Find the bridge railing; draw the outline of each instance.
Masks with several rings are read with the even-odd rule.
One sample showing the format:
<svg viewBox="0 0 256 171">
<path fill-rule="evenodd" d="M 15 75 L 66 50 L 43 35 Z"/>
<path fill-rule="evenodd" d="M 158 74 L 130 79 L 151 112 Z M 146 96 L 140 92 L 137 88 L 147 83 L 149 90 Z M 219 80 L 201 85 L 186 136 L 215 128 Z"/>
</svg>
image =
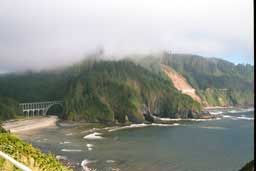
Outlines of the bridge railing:
<svg viewBox="0 0 256 171">
<path fill-rule="evenodd" d="M 21 103 L 18 105 L 31 104 L 41 104 L 54 103 L 63 103 L 63 101 L 41 101 L 39 102 L 33 102 Z"/>
<path fill-rule="evenodd" d="M 29 168 L 23 164 L 17 161 L 11 157 L 1 151 L 0 152 L 0 157 L 1 157 L 7 160 L 17 167 L 18 168 L 22 170 L 23 171 L 31 171 L 33 170 Z"/>
</svg>

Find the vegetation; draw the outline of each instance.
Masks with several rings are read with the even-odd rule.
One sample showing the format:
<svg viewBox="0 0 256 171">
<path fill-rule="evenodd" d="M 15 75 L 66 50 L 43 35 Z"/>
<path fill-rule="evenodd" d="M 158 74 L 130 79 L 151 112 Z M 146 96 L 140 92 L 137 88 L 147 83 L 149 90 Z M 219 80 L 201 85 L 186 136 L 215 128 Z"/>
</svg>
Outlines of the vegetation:
<svg viewBox="0 0 256 171">
<path fill-rule="evenodd" d="M 250 105 L 254 104 L 253 71 L 254 66 L 248 65 L 235 65 L 226 61 L 214 58 L 205 58 L 193 55 L 171 54 L 166 53 L 164 54 L 154 54 L 146 57 L 130 56 L 123 60 L 115 61 L 107 61 L 101 60 L 95 55 L 75 65 L 61 69 L 37 72 L 28 72 L 17 74 L 7 74 L 0 76 L 0 117 L 1 120 L 14 117 L 19 112 L 16 106 L 18 102 L 42 101 L 47 100 L 64 100 L 64 113 L 61 117 L 72 120 L 84 120 L 92 122 L 125 122 L 128 120 L 132 122 L 141 122 L 144 120 L 143 113 L 150 112 L 165 117 L 176 117 L 178 113 L 196 111 L 201 111 L 201 105 L 188 96 L 182 94 L 174 88 L 171 82 L 161 70 L 161 63 L 168 65 L 183 75 L 196 90 L 202 100 L 212 106 L 245 105 Z"/>
<path fill-rule="evenodd" d="M 88 66 L 87 62 L 84 62 L 85 66 L 81 65 L 78 67 L 81 67 L 80 71 L 72 82 L 69 90 L 65 99 L 66 118 L 74 120 L 84 119 L 90 121 L 112 122 L 116 120 L 119 122 L 125 122 L 126 118 L 132 122 L 142 122 L 144 119 L 143 112 L 148 111 L 155 113 L 162 116 L 174 117 L 174 114 L 183 110 L 188 110 L 199 111 L 201 108 L 200 104 L 192 100 L 189 96 L 183 95 L 174 88 L 169 80 L 145 69 L 138 65 L 126 60 L 120 61 L 98 61 Z"/>
<path fill-rule="evenodd" d="M 16 160 L 22 163 L 28 167 L 35 171 L 71 171 L 71 170 L 63 166 L 56 160 L 52 154 L 44 154 L 40 151 L 34 148 L 30 145 L 18 139 L 18 138 L 11 134 L 7 133 L 1 133 L 0 136 L 0 151 L 1 151 L 7 154 Z M 13 165 L 13 164 L 6 160 L 2 158 L 0 158 L 0 170 L 7 171 L 17 171 L 20 170 Z"/>
<path fill-rule="evenodd" d="M 160 72 L 154 68 L 161 63 L 168 65 L 184 76 L 188 81 L 197 91 L 200 96 L 204 101 L 210 105 L 215 106 L 220 106 L 239 105 L 248 106 L 254 104 L 254 66 L 248 64 L 244 65 L 240 64 L 236 65 L 230 62 L 221 59 L 213 58 L 204 58 L 200 56 L 195 55 L 183 54 L 175 54 L 165 53 L 156 55 L 155 58 L 145 58 L 138 60 L 136 59 L 135 61 L 146 68 L 150 69 L 151 71 L 155 71 Z M 146 61 L 146 64 L 144 61 L 147 59 L 151 59 Z"/>
<path fill-rule="evenodd" d="M 254 160 L 253 160 L 249 162 L 244 165 L 239 171 L 254 171 Z"/>
<path fill-rule="evenodd" d="M 0 97 L 0 121 L 6 120 L 8 119 L 15 118 L 17 114 L 20 114 L 21 112 L 19 108 L 18 102 L 17 101 L 7 97 L 3 98 L 5 97 Z"/>
</svg>

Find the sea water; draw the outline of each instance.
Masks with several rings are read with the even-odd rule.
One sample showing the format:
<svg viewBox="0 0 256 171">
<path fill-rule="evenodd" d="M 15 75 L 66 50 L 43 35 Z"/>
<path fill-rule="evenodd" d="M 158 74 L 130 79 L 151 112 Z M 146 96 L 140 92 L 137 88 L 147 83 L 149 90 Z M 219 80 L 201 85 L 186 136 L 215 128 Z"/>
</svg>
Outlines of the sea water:
<svg viewBox="0 0 256 171">
<path fill-rule="evenodd" d="M 254 110 L 219 110 L 212 113 L 217 114 L 219 119 L 206 121 L 178 121 L 170 125 L 155 124 L 149 125 L 144 124 L 128 126 L 120 128 L 92 129 L 88 131 L 80 127 L 60 127 L 44 129 L 32 136 L 21 135 L 21 138 L 39 148 L 45 152 L 51 152 L 57 155 L 65 156 L 69 160 L 80 165 L 93 161 L 92 167 L 98 171 L 120 170 L 121 171 L 235 171 L 240 169 L 244 164 L 253 159 L 254 144 L 253 140 L 254 132 Z"/>
</svg>

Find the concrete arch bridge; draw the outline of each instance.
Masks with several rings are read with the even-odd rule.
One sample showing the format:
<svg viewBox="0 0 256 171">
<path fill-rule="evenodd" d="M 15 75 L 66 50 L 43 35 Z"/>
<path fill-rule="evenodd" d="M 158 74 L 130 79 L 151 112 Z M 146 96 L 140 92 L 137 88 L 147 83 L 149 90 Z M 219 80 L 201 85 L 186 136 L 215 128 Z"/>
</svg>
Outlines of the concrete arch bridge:
<svg viewBox="0 0 256 171">
<path fill-rule="evenodd" d="M 63 108 L 63 101 L 43 101 L 45 102 L 40 102 L 24 103 L 20 103 L 19 105 L 24 115 L 29 116 L 37 116 L 41 115 L 44 116 L 48 113 L 47 112 L 52 106 L 57 105 L 61 105 Z"/>
</svg>

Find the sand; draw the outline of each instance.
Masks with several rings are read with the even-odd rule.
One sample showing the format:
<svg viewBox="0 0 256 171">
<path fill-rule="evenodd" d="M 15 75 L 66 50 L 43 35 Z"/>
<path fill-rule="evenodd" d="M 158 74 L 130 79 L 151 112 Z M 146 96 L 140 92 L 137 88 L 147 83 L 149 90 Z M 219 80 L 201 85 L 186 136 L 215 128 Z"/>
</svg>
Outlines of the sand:
<svg viewBox="0 0 256 171">
<path fill-rule="evenodd" d="M 56 122 L 58 121 L 58 117 L 56 116 L 48 116 L 44 117 L 39 117 L 41 118 L 34 117 L 33 119 L 33 117 L 26 119 L 11 121 L 10 121 L 3 123 L 3 128 L 10 131 L 11 133 L 15 133 L 27 131 L 39 129 L 54 126 L 56 126 Z"/>
</svg>

